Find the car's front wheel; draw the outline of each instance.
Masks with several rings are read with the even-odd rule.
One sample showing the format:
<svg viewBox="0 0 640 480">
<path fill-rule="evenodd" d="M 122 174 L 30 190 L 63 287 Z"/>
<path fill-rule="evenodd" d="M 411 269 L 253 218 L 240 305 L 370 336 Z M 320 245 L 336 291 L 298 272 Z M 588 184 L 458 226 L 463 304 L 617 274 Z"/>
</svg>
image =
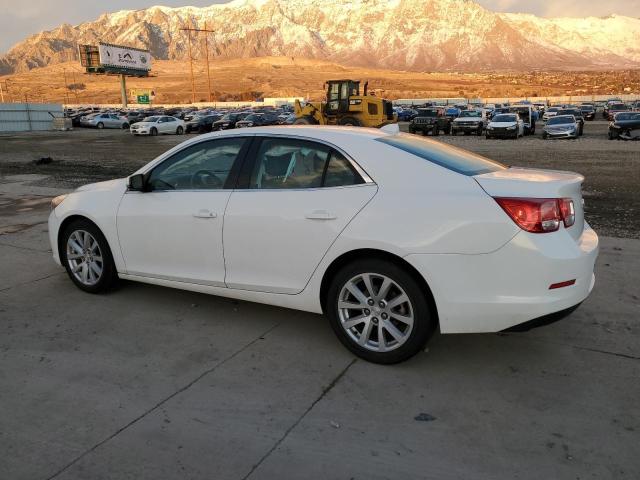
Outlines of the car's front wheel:
<svg viewBox="0 0 640 480">
<path fill-rule="evenodd" d="M 61 235 L 60 254 L 61 261 L 72 281 L 81 289 L 90 293 L 100 293 L 113 287 L 118 279 L 117 272 L 109 246 L 101 231 L 92 223 L 87 220 L 79 219 L 69 224 Z"/>
<path fill-rule="evenodd" d="M 184 132 L 184 130 L 182 126 L 178 126 L 176 130 L 176 134 L 178 135 L 182 135 Z"/>
<path fill-rule="evenodd" d="M 391 262 L 383 260 L 359 260 L 345 266 L 336 274 L 328 290 L 325 308 L 333 329 L 340 340 L 351 352 L 368 361 L 384 364 L 391 364 L 403 361 L 411 357 L 421 350 L 435 329 L 436 321 L 421 285 L 406 270 Z"/>
</svg>

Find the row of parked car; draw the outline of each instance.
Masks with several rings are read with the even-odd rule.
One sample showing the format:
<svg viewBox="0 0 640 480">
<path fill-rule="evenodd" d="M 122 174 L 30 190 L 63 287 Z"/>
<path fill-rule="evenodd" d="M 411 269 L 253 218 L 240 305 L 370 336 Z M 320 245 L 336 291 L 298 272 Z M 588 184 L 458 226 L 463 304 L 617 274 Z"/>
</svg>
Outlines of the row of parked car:
<svg viewBox="0 0 640 480">
<path fill-rule="evenodd" d="M 409 124 L 409 133 L 420 133 L 424 135 L 430 134 L 435 136 L 441 133 L 453 135 L 460 133 L 467 135 L 485 135 L 487 139 L 494 138 L 517 138 L 527 135 L 536 135 L 536 123 L 540 117 L 540 112 L 532 104 L 517 104 L 506 107 L 502 106 L 490 109 L 464 109 L 453 119 L 448 115 L 445 107 L 429 107 L 417 109 L 416 114 Z M 592 104 L 583 105 L 565 105 L 551 108 L 542 114 L 543 123 L 542 139 L 559 138 L 577 138 L 583 135 L 585 122 L 594 119 L 596 107 Z M 640 139 L 640 111 L 630 111 L 626 110 L 613 113 L 608 132 L 609 139 Z"/>
<path fill-rule="evenodd" d="M 256 126 L 293 124 L 295 116 L 289 108 L 268 108 L 244 110 L 226 110 L 185 108 L 136 110 L 101 110 L 94 107 L 88 107 L 81 110 L 67 110 L 66 116 L 71 118 L 74 126 L 103 129 L 108 128 L 128 129 L 135 135 L 147 135 L 200 133 L 237 128 L 244 128 Z"/>
</svg>

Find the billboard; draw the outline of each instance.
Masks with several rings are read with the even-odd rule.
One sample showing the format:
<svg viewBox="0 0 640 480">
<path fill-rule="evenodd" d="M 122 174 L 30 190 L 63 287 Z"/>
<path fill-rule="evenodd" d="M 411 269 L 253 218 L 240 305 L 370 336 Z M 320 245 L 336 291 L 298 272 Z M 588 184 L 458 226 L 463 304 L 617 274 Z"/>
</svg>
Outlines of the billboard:
<svg viewBox="0 0 640 480">
<path fill-rule="evenodd" d="M 100 64 L 102 67 L 140 71 L 144 71 L 148 72 L 151 68 L 152 58 L 149 51 L 123 46 L 119 46 L 100 42 L 98 46 Z"/>
</svg>

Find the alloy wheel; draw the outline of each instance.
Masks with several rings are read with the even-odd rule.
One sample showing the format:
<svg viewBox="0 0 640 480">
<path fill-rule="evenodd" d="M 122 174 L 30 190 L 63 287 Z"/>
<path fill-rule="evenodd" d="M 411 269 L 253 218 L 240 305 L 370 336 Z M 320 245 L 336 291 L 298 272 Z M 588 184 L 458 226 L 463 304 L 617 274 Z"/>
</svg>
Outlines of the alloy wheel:
<svg viewBox="0 0 640 480">
<path fill-rule="evenodd" d="M 410 299 L 402 287 L 390 278 L 384 275 L 373 273 L 362 273 L 350 279 L 342 288 L 339 295 L 337 308 L 340 322 L 350 339 L 360 346 L 375 352 L 386 352 L 394 350 L 402 345 L 409 339 L 414 323 L 414 309 Z"/>
<path fill-rule="evenodd" d="M 104 267 L 104 261 L 100 247 L 96 239 L 88 232 L 84 230 L 76 230 L 68 237 L 66 248 L 66 257 L 71 272 L 77 281 L 86 286 L 92 286 L 98 283 L 102 276 Z"/>
</svg>

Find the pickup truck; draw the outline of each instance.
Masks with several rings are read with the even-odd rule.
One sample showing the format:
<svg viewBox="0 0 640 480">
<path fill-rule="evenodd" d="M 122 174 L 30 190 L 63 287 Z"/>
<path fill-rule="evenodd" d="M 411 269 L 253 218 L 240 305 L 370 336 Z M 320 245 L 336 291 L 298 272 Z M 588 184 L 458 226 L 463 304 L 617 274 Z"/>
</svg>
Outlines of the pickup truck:
<svg viewBox="0 0 640 480">
<path fill-rule="evenodd" d="M 531 105 L 515 105 L 510 107 L 510 112 L 517 113 L 524 123 L 524 135 L 535 135 L 537 113 L 535 114 Z"/>
<path fill-rule="evenodd" d="M 476 110 L 467 110 L 461 112 L 459 117 L 453 120 L 451 127 L 451 135 L 455 136 L 458 132 L 462 132 L 466 135 L 473 133 L 479 136 L 484 133 L 485 123 L 482 111 Z"/>
<path fill-rule="evenodd" d="M 409 132 L 413 134 L 420 132 L 425 136 L 429 132 L 431 132 L 433 136 L 438 136 L 441 130 L 448 135 L 451 131 L 451 120 L 446 116 L 444 108 L 419 108 L 417 116 L 412 120 L 409 126 Z"/>
</svg>

